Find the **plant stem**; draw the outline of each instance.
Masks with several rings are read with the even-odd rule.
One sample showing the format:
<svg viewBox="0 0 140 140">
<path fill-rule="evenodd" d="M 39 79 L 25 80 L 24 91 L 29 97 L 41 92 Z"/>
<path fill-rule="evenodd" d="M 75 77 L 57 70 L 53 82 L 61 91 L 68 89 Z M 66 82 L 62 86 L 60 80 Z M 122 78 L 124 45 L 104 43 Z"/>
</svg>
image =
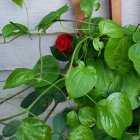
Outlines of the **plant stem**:
<svg viewBox="0 0 140 140">
<path fill-rule="evenodd" d="M 44 122 L 47 122 L 48 119 L 53 112 L 57 106 L 59 102 L 55 102 L 54 106 L 52 108 L 46 117 L 45 116 Z"/>
<path fill-rule="evenodd" d="M 40 80 L 42 78 L 43 68 L 43 64 L 42 55 L 41 42 L 42 32 L 39 36 L 39 48 L 40 60 Z"/>
<path fill-rule="evenodd" d="M 11 99 L 25 91 L 29 89 L 30 88 L 32 87 L 28 87 L 16 93 L 15 94 L 8 97 L 0 101 L 0 105 L 1 104 Z"/>
<path fill-rule="evenodd" d="M 5 44 L 9 43 L 13 41 L 22 35 L 19 35 L 15 37 L 8 41 L 0 42 L 0 44 Z"/>
<path fill-rule="evenodd" d="M 55 84 L 57 84 L 65 79 L 66 78 L 62 78 L 62 79 L 57 80 L 55 83 L 50 86 L 38 96 L 38 98 L 25 110 L 30 110 L 38 101 L 41 97 L 47 93 L 49 89 L 50 90 Z"/>
<path fill-rule="evenodd" d="M 0 124 L 7 126 L 14 128 L 16 128 L 16 127 L 9 124 L 3 123 L 5 122 L 0 122 Z"/>
<path fill-rule="evenodd" d="M 96 24 L 92 23 L 80 20 L 71 20 L 65 19 L 61 19 L 59 20 L 55 20 L 55 22 L 77 22 L 84 23 L 90 25 L 88 24 L 95 26 L 99 26 Z"/>
<path fill-rule="evenodd" d="M 88 39 L 88 37 L 87 37 L 82 40 L 77 44 L 72 56 L 71 63 L 70 61 L 70 66 L 67 73 L 67 76 L 69 76 L 70 71 L 72 67 L 74 59 L 76 52 L 80 46 L 84 41 Z"/>
<path fill-rule="evenodd" d="M 27 20 L 27 25 L 29 29 L 29 14 L 27 5 L 25 1 L 24 0 L 24 4 L 26 12 Z"/>
<path fill-rule="evenodd" d="M 89 95 L 86 95 L 96 106 L 97 104 Z"/>
<path fill-rule="evenodd" d="M 0 122 L 2 122 L 15 118 L 24 114 L 26 114 L 25 110 L 24 112 L 22 112 L 18 114 L 16 114 L 12 116 L 6 118 L 0 119 Z"/>
</svg>

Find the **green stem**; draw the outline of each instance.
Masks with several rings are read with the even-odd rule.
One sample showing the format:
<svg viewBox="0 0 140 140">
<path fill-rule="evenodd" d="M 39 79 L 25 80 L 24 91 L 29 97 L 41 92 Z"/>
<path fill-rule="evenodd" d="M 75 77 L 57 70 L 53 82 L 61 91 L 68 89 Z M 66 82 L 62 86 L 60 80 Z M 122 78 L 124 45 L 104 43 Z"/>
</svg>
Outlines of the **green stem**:
<svg viewBox="0 0 140 140">
<path fill-rule="evenodd" d="M 0 101 L 0 104 L 2 104 L 7 101 L 22 93 L 32 87 L 28 87 L 24 89 L 8 97 Z"/>
<path fill-rule="evenodd" d="M 89 24 L 94 26 L 98 26 L 98 25 L 93 23 L 80 20 L 71 20 L 65 19 L 61 19 L 59 20 L 55 20 L 55 22 L 78 22 L 86 24 L 90 25 Z"/>
<path fill-rule="evenodd" d="M 89 95 L 85 95 L 96 105 L 98 105 Z"/>
<path fill-rule="evenodd" d="M 39 48 L 40 60 L 40 80 L 42 77 L 43 69 L 43 65 L 42 54 L 41 41 L 42 34 L 41 36 L 42 32 L 39 36 Z"/>
<path fill-rule="evenodd" d="M 29 14 L 27 5 L 25 1 L 24 0 L 24 4 L 26 12 L 27 20 L 27 25 L 29 29 Z"/>
<path fill-rule="evenodd" d="M 24 114 L 26 114 L 25 110 L 24 112 L 22 112 L 18 114 L 16 114 L 12 116 L 6 118 L 0 119 L 0 122 L 2 122 L 15 118 L 20 116 Z"/>
<path fill-rule="evenodd" d="M 45 91 L 41 93 L 38 97 L 26 110 L 30 110 L 38 101 L 42 96 L 46 94 L 55 84 L 57 84 L 65 79 L 66 78 L 61 78 L 63 79 L 60 79 L 54 83 L 54 85 L 52 85 L 45 90 Z"/>
<path fill-rule="evenodd" d="M 74 59 L 76 52 L 80 46 L 84 41 L 88 39 L 88 37 L 85 38 L 77 44 L 72 56 L 72 57 L 69 69 L 68 70 L 67 75 L 68 77 L 71 70 L 74 60 Z"/>
<path fill-rule="evenodd" d="M 13 41 L 22 35 L 19 35 L 15 37 L 8 41 L 0 42 L 0 44 L 5 44 L 9 43 Z"/>
</svg>

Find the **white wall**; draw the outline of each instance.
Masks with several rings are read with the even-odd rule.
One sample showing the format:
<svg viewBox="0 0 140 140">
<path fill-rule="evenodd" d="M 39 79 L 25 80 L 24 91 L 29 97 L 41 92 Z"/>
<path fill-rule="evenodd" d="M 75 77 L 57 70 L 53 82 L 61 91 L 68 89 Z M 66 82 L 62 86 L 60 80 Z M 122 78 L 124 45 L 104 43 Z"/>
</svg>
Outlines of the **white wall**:
<svg viewBox="0 0 140 140">
<path fill-rule="evenodd" d="M 5 80 L 6 78 L 13 69 L 17 67 L 23 67 L 32 68 L 39 56 L 38 45 L 38 37 L 33 37 L 33 40 L 30 40 L 28 37 L 24 36 L 8 44 L 2 45 L 0 45 L 0 80 Z M 58 8 L 66 3 L 69 5 L 71 10 L 66 14 L 62 18 L 69 19 L 73 19 L 74 17 L 71 4 L 70 1 L 72 0 L 26 0 L 28 6 L 29 12 L 30 25 L 30 29 L 34 28 L 43 17 L 53 10 L 57 9 Z M 14 5 L 11 1 L 12 0 L 0 0 L 0 32 L 2 28 L 2 27 L 10 21 L 26 24 L 27 23 L 26 16 L 26 12 L 24 7 L 21 11 L 21 9 Z M 140 23 L 140 0 L 122 0 L 122 13 L 123 25 L 133 23 L 131 24 L 136 24 Z M 7 104 L 3 104 L 0 108 L 0 118 L 11 115 L 20 111 L 21 109 L 15 107 L 6 103 Z M 42 49 L 44 54 L 49 54 L 50 52 L 49 47 L 53 45 L 57 36 L 58 35 L 49 35 L 51 36 L 43 37 L 42 42 Z M 98 12 L 94 12 L 92 16 L 101 16 L 105 18 L 109 18 L 109 9 L 108 0 L 100 0 L 101 2 L 101 8 Z M 24 86 L 16 89 L 3 91 L 2 89 L 3 85 L 4 84 L 0 83 L 0 97 L 3 98 L 24 88 Z M 58 22 L 50 28 L 48 32 L 52 32 L 65 31 Z M 15 104 L 20 102 L 23 98 L 23 96 L 27 95 L 27 93 L 28 92 L 24 93 L 20 96 L 12 100 L 11 102 Z M 72 28 L 72 24 L 66 24 L 65 22 L 64 26 L 67 28 Z M 57 110 L 62 109 L 60 106 Z M 68 32 L 72 32 L 74 31 L 70 31 Z"/>
</svg>

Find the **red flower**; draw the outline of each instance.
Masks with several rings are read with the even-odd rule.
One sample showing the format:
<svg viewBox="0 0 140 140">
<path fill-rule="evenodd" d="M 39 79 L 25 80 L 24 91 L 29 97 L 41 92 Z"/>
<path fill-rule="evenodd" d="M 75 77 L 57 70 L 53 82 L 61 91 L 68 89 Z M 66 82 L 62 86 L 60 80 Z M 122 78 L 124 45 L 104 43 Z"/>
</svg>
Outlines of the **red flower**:
<svg viewBox="0 0 140 140">
<path fill-rule="evenodd" d="M 56 47 L 57 48 L 59 52 L 71 51 L 72 49 L 72 43 L 73 39 L 71 35 L 67 34 L 63 34 L 61 35 L 57 38 L 57 39 L 55 43 Z"/>
</svg>

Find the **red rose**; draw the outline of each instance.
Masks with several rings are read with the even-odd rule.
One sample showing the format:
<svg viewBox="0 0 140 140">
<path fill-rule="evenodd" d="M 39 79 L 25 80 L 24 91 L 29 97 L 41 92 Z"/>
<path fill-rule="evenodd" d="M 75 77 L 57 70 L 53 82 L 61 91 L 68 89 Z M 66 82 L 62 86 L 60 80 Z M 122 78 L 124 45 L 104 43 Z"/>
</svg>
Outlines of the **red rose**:
<svg viewBox="0 0 140 140">
<path fill-rule="evenodd" d="M 72 50 L 72 43 L 73 39 L 71 35 L 67 34 L 63 34 L 61 35 L 57 38 L 57 39 L 55 43 L 56 47 L 57 48 L 59 52 L 63 52 Z"/>
</svg>

